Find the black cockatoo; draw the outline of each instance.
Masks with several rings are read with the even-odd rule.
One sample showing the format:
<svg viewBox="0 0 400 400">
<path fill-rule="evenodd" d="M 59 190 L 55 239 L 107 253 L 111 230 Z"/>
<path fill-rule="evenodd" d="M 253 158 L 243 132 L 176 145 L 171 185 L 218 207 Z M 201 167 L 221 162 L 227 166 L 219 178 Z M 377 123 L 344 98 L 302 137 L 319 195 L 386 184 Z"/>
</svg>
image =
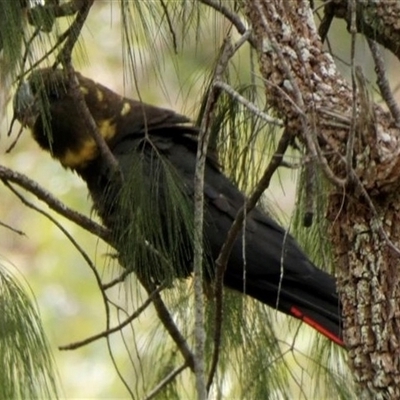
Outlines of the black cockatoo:
<svg viewBox="0 0 400 400">
<path fill-rule="evenodd" d="M 36 142 L 64 166 L 77 172 L 86 182 L 96 210 L 112 234 L 122 265 L 129 266 L 140 252 L 146 261 L 129 267 L 139 270 L 155 283 L 189 276 L 192 270 L 193 242 L 193 200 L 197 142 L 196 138 L 198 131 L 185 116 L 121 96 L 92 80 L 76 74 L 80 89 L 99 131 L 118 164 L 117 170 L 100 152 L 86 121 L 81 115 L 69 80 L 63 70 L 42 69 L 32 73 L 28 81 L 19 88 L 14 101 L 15 114 L 21 123 L 29 127 Z M 224 276 L 225 286 L 244 293 L 271 307 L 302 320 L 336 343 L 343 346 L 340 302 L 337 295 L 334 277 L 314 266 L 295 241 L 293 237 L 260 209 L 255 207 L 247 216 L 245 230 L 235 242 Z M 208 279 L 213 279 L 213 263 L 218 255 L 237 212 L 246 199 L 233 183 L 220 171 L 213 155 L 209 153 L 205 173 L 205 220 L 204 227 L 205 265 Z"/>
</svg>

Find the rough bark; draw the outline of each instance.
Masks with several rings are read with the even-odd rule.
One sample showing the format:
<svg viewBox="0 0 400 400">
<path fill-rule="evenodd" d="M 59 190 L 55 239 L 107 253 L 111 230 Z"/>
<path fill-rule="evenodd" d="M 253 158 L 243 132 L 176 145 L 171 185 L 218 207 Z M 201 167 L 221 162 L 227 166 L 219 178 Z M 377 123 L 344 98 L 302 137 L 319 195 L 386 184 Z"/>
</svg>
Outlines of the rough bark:
<svg viewBox="0 0 400 400">
<path fill-rule="evenodd" d="M 367 37 L 376 41 L 391 51 L 396 57 L 400 59 L 400 28 L 400 5 L 399 1 L 395 0 L 376 1 L 372 0 L 355 1 L 357 14 L 356 23 L 357 31 L 361 33 Z M 345 20 L 350 27 L 351 16 L 349 10 L 349 6 L 350 0 L 335 0 L 329 3 L 335 16 Z"/>
<path fill-rule="evenodd" d="M 287 127 L 298 135 L 315 161 L 326 173 L 332 184 L 327 215 L 332 223 L 330 233 L 336 256 L 338 281 L 344 316 L 344 335 L 348 350 L 350 366 L 360 390 L 360 398 L 400 398 L 400 345 L 400 277 L 398 271 L 400 256 L 400 204 L 399 200 L 400 150 L 399 131 L 390 114 L 370 101 L 359 71 L 353 88 L 338 72 L 331 56 L 323 50 L 308 0 L 246 0 L 246 13 L 253 30 L 258 49 L 260 68 L 265 84 L 267 101 L 279 115 L 286 117 Z M 390 9 L 392 17 L 397 11 L 397 24 L 400 19 L 399 6 L 382 7 L 382 2 L 373 2 L 380 5 L 381 12 L 374 15 L 374 27 L 386 23 L 383 16 Z M 372 8 L 372 2 L 362 2 L 368 5 Z M 377 16 L 382 16 L 382 20 L 377 22 Z"/>
</svg>

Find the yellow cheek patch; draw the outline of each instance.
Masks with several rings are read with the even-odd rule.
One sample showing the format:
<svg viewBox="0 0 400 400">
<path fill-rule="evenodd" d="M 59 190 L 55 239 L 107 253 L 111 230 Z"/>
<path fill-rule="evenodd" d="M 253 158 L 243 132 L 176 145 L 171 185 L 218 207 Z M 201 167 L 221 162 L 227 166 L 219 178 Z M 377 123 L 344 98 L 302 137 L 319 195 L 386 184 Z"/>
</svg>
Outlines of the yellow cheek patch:
<svg viewBox="0 0 400 400">
<path fill-rule="evenodd" d="M 85 141 L 79 144 L 79 148 L 75 149 L 68 149 L 59 159 L 59 160 L 63 166 L 73 169 L 85 167 L 89 162 L 95 159 L 99 155 L 99 151 L 96 143 L 93 137 L 86 136 Z M 116 133 L 116 124 L 112 122 L 112 119 L 104 119 L 97 123 L 99 132 L 103 138 L 107 141 L 113 138 Z M 86 135 L 90 135 L 87 132 Z"/>
<path fill-rule="evenodd" d="M 101 120 L 97 123 L 99 131 L 102 137 L 106 140 L 113 138 L 116 133 L 116 124 L 112 122 L 112 119 L 104 119 L 106 120 Z"/>
<path fill-rule="evenodd" d="M 94 159 L 98 156 L 98 149 L 94 139 L 89 138 L 79 146 L 79 149 L 74 150 L 68 149 L 64 154 L 64 155 L 59 158 L 60 163 L 65 167 L 72 168 L 72 169 L 77 168 L 83 167 L 89 162 Z"/>
<path fill-rule="evenodd" d="M 86 87 L 82 86 L 79 87 L 80 91 L 84 94 L 82 95 L 86 95 L 90 92 L 89 91 Z"/>
<path fill-rule="evenodd" d="M 96 89 L 96 97 L 99 102 L 102 102 L 104 98 L 104 94 L 103 93 L 100 89 Z"/>
<path fill-rule="evenodd" d="M 125 116 L 126 115 L 130 112 L 131 108 L 130 104 L 128 102 L 124 102 L 122 109 L 120 113 L 121 116 Z"/>
</svg>

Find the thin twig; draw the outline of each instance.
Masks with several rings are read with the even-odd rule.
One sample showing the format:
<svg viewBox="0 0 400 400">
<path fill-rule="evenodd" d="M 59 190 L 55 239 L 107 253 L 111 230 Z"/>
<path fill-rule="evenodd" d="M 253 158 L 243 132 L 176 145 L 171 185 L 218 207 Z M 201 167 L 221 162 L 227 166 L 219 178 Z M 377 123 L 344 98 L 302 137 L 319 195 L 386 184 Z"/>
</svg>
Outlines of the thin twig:
<svg viewBox="0 0 400 400">
<path fill-rule="evenodd" d="M 68 37 L 69 36 L 71 27 L 68 28 L 68 29 L 59 36 L 55 44 L 41 57 L 31 65 L 30 66 L 27 70 L 23 70 L 16 78 L 16 81 L 19 81 L 31 71 L 33 70 L 45 60 L 48 59 L 51 54 L 56 51 L 58 47 L 62 45 L 62 44 Z"/>
<path fill-rule="evenodd" d="M 5 153 L 8 154 L 11 152 L 18 142 L 23 132 L 24 128 L 22 125 L 21 126 L 15 138 L 6 150 Z M 10 136 L 12 128 L 13 123 L 16 119 L 15 116 L 14 116 L 9 129 L 8 136 Z"/>
<path fill-rule="evenodd" d="M 26 41 L 24 36 L 24 44 L 25 50 L 20 63 L 20 69 L 24 71 L 24 67 L 29 55 L 33 54 L 32 53 L 30 48 L 35 38 L 39 35 L 40 31 L 40 28 L 36 28 L 30 38 Z M 17 90 L 18 91 L 20 86 L 22 82 L 21 79 L 23 77 L 23 73 L 16 78 L 19 82 Z M 12 127 L 12 122 L 11 125 Z"/>
<path fill-rule="evenodd" d="M 324 2 L 324 14 L 319 27 L 318 32 L 321 38 L 321 42 L 324 43 L 325 39 L 326 39 L 334 17 L 334 10 L 335 4 L 328 1 L 329 2 Z M 316 11 L 315 9 L 314 12 Z"/>
<path fill-rule="evenodd" d="M 199 399 L 206 399 L 214 374 L 213 368 L 206 384 L 205 378 L 205 369 L 204 356 L 205 342 L 204 319 L 203 288 L 203 254 L 204 250 L 203 243 L 204 201 L 204 176 L 207 157 L 207 152 L 212 123 L 215 116 L 215 108 L 222 90 L 213 83 L 221 81 L 230 60 L 239 46 L 233 47 L 228 37 L 226 38 L 222 48 L 221 54 L 217 63 L 205 107 L 204 116 L 201 122 L 196 159 L 196 167 L 194 181 L 195 190 L 194 197 L 195 212 L 194 217 L 194 223 L 196 227 L 194 249 L 194 280 L 195 302 L 195 319 L 196 369 L 195 367 L 197 394 Z M 214 350 L 219 347 L 219 342 L 216 342 Z"/>
<path fill-rule="evenodd" d="M 50 215 L 43 210 L 40 209 L 28 201 L 13 188 L 8 182 L 3 180 L 3 182 L 24 204 L 28 207 L 33 209 L 47 218 L 61 230 L 64 234 L 71 242 L 81 255 L 82 255 L 89 267 L 92 271 L 95 277 L 96 282 L 99 287 L 105 309 L 106 323 L 106 331 L 110 331 L 110 324 L 111 318 L 109 302 L 108 298 L 104 290 L 102 290 L 102 285 L 101 278 L 95 266 L 92 262 L 87 254 L 76 241 L 63 226 L 59 223 Z M 114 366 L 117 373 L 119 377 L 128 391 L 133 397 L 133 394 L 127 382 L 122 375 L 118 368 L 116 361 L 112 352 L 110 340 L 108 334 L 106 337 L 108 350 Z"/>
<path fill-rule="evenodd" d="M 96 278 L 96 281 L 101 289 L 101 279 L 99 275 L 95 266 L 88 255 L 68 231 L 53 217 L 48 213 L 35 205 L 29 201 L 23 196 L 8 182 L 3 180 L 3 182 L 8 189 L 17 196 L 20 201 L 29 208 L 34 210 L 48 219 L 56 226 L 60 229 L 82 256 L 93 272 Z"/>
<path fill-rule="evenodd" d="M 195 228 L 194 245 L 194 287 L 195 309 L 195 325 L 194 329 L 195 345 L 195 367 L 197 398 L 203 400 L 207 400 L 207 388 L 205 380 L 205 339 L 204 316 L 203 281 L 203 255 L 204 251 L 203 242 L 204 206 L 204 178 L 210 132 L 210 128 L 215 116 L 215 108 L 221 91 L 211 84 L 211 88 L 207 99 L 203 118 L 201 122 L 198 143 L 196 158 L 196 164 L 194 180 L 194 224 Z M 218 76 L 223 74 L 229 60 L 232 47 L 229 39 L 225 39 L 222 51 L 215 70 L 214 77 Z"/>
<path fill-rule="evenodd" d="M 351 119 L 350 117 L 324 107 L 319 107 L 318 106 L 317 111 L 323 115 L 331 118 L 336 120 L 342 125 L 339 125 L 344 127 L 349 128 L 349 127 L 351 123 Z"/>
<path fill-rule="evenodd" d="M 215 81 L 214 85 L 222 89 L 238 102 L 244 106 L 256 116 L 262 119 L 268 123 L 277 126 L 284 126 L 283 121 L 279 119 L 272 117 L 259 109 L 255 104 L 248 100 L 237 92 L 231 86 L 226 83 L 222 81 Z"/>
<path fill-rule="evenodd" d="M 176 35 L 173 24 L 170 17 L 167 6 L 164 1 L 165 0 L 160 0 L 160 3 L 167 21 L 167 23 L 172 39 L 173 47 L 175 54 L 178 54 L 177 40 Z"/>
<path fill-rule="evenodd" d="M 112 246 L 113 246 L 109 231 L 100 225 L 91 220 L 85 216 L 69 208 L 35 182 L 23 175 L 0 165 L 0 178 L 4 183 L 12 182 L 20 186 L 37 197 L 39 199 L 44 202 L 52 209 L 91 233 L 96 235 Z M 153 302 L 159 318 L 170 335 L 177 345 L 188 365 L 193 371 L 194 357 L 186 341 L 175 324 L 167 308 L 158 293 L 156 294 Z M 151 285 L 147 284 L 145 280 L 139 278 L 141 284 L 147 291 L 149 295 L 156 289 Z M 104 289 L 100 291 L 104 293 Z"/>
<path fill-rule="evenodd" d="M 155 295 L 161 292 L 165 287 L 164 285 L 161 285 L 155 289 L 140 307 L 135 310 L 131 315 L 122 322 L 114 327 L 106 330 L 97 334 L 80 341 L 75 342 L 64 346 L 58 346 L 59 350 L 74 350 L 80 347 L 82 347 L 102 338 L 105 338 L 116 332 L 120 331 L 134 320 L 140 316 L 153 301 Z"/>
<path fill-rule="evenodd" d="M 220 259 L 222 253 L 224 258 L 224 246 L 229 240 L 234 222 L 228 234 L 225 242 L 216 261 L 215 297 L 215 312 L 214 343 L 214 347 L 210 369 L 207 381 L 207 393 L 210 390 L 218 364 L 221 339 L 222 321 L 223 317 L 222 313 L 223 307 L 223 278 L 228 258 L 233 244 L 232 241 L 230 249 L 226 249 L 227 253 L 226 260 Z M 221 55 L 220 66 L 220 71 L 216 70 L 214 77 L 213 88 L 214 95 L 219 95 L 219 92 L 215 92 L 215 88 L 226 90 L 229 94 L 230 86 L 222 82 L 222 74 L 225 69 L 224 64 L 226 64 L 233 55 L 236 50 L 240 47 L 238 43 L 244 43 L 244 40 L 239 40 L 235 46 L 226 48 L 224 51 L 226 54 L 223 59 Z M 232 234 L 236 237 L 243 224 L 244 217 L 247 213 L 247 203 L 242 211 L 240 226 L 236 233 Z M 249 104 L 245 98 L 243 98 L 248 106 Z M 214 104 L 210 100 L 210 107 Z M 244 34 L 248 34 L 247 30 Z"/>
<path fill-rule="evenodd" d="M 185 361 L 192 371 L 194 371 L 194 356 L 188 345 L 186 340 L 179 330 L 174 321 L 163 301 L 159 293 L 155 293 L 153 300 L 153 304 L 157 313 L 158 317 L 171 337 L 174 341 L 183 356 Z M 155 285 L 150 283 L 143 277 L 142 277 L 137 273 L 138 280 L 148 293 L 150 297 L 151 293 L 153 293 L 155 289 Z"/>
<path fill-rule="evenodd" d="M 24 204 L 28 207 L 34 210 L 44 216 L 51 221 L 54 225 L 58 227 L 69 240 L 82 256 L 94 274 L 97 285 L 101 289 L 102 281 L 101 283 L 101 278 L 95 266 L 88 255 L 68 231 L 54 218 L 49 214 L 43 210 L 39 208 L 24 198 L 17 190 L 13 188 L 11 184 L 3 180 L 3 182 L 20 200 Z M 110 311 L 108 303 L 108 299 L 104 291 L 100 290 L 105 308 L 106 315 L 107 329 L 108 329 L 110 321 Z"/>
<path fill-rule="evenodd" d="M 11 182 L 21 187 L 35 196 L 40 200 L 47 204 L 49 208 L 80 226 L 84 229 L 100 238 L 111 245 L 112 243 L 110 233 L 107 229 L 84 215 L 68 207 L 36 182 L 21 174 L 6 167 L 0 165 L 0 179 L 7 182 Z"/>
<path fill-rule="evenodd" d="M 1 221 L 0 222 L 0 226 L 5 228 L 11 231 L 16 234 L 20 235 L 21 236 L 26 236 L 26 234 L 22 231 L 18 230 L 7 224 Z"/>
<path fill-rule="evenodd" d="M 115 370 L 120 380 L 123 384 L 129 394 L 131 399 L 135 399 L 134 393 L 133 392 L 128 381 L 123 375 L 119 367 L 113 351 L 112 349 L 111 342 L 109 336 L 106 337 L 107 348 L 109 355 Z"/>
<path fill-rule="evenodd" d="M 211 0 L 198 0 L 202 3 L 214 9 L 220 13 L 232 23 L 240 34 L 244 35 L 246 33 L 247 29 L 246 25 L 243 22 L 237 13 L 234 12 L 223 4 L 225 3 L 221 1 Z M 247 39 L 251 45 L 255 48 L 257 48 L 255 37 L 253 35 L 249 35 Z"/>
<path fill-rule="evenodd" d="M 20 69 L 23 70 L 28 57 L 31 53 L 30 47 L 35 38 L 39 35 L 41 29 L 37 27 L 27 42 L 24 37 L 24 43 L 25 51 L 22 57 L 20 64 Z M 10 153 L 17 143 L 23 131 L 23 126 L 21 126 L 15 140 L 11 144 L 6 150 L 6 153 Z M 7 134 L 9 137 L 11 134 L 14 123 L 17 119 L 15 113 L 15 109 L 13 115 Z M 19 91 L 21 86 L 23 82 L 21 79 L 18 79 L 18 85 L 16 91 L 17 92 Z"/>
<path fill-rule="evenodd" d="M 280 165 L 284 154 L 290 143 L 291 135 L 286 130 L 282 136 L 267 168 L 252 194 L 247 200 L 244 206 L 240 208 L 232 224 L 216 261 L 216 275 L 215 279 L 216 303 L 216 326 L 214 334 L 214 343 L 220 345 L 221 330 L 222 310 L 223 279 L 227 264 L 235 241 L 243 225 L 244 219 L 256 205 L 262 194 L 268 187 L 273 174 Z M 210 388 L 217 365 L 219 356 L 219 348 L 216 347 L 214 350 L 211 369 L 208 382 L 208 388 Z"/>
<path fill-rule="evenodd" d="M 350 30 L 351 36 L 351 63 L 352 97 L 352 114 L 351 123 L 346 145 L 346 172 L 347 180 L 351 179 L 351 171 L 353 163 L 354 142 L 355 140 L 357 124 L 357 88 L 358 88 L 356 76 L 355 58 L 356 36 L 357 32 L 356 21 L 356 7 L 355 0 L 350 0 L 349 5 L 349 10 L 351 14 Z M 359 90 L 363 90 L 361 87 Z"/>
<path fill-rule="evenodd" d="M 100 133 L 97 125 L 87 105 L 82 92 L 79 87 L 79 83 L 74 70 L 69 60 L 64 66 L 67 72 L 72 95 L 77 104 L 76 107 L 80 116 L 84 120 L 88 130 L 95 141 L 98 148 L 99 148 L 101 156 L 110 167 L 112 172 L 113 173 L 117 172 L 119 173 L 114 175 L 122 181 L 122 175 L 118 163 L 107 144 L 105 140 Z"/>
<path fill-rule="evenodd" d="M 16 81 L 20 81 L 22 78 L 39 65 L 45 60 L 59 47 L 72 35 L 72 31 L 77 27 L 73 24 L 65 30 L 57 39 L 56 43 L 41 57 L 26 70 L 23 69 L 23 72 L 17 76 Z M 30 44 L 34 38 L 33 36 L 29 41 L 26 51 L 26 55 L 29 55 L 29 50 Z M 52 66 L 54 70 L 59 63 L 58 57 L 61 55 L 58 55 L 56 63 Z M 76 6 L 82 2 L 87 0 L 75 0 Z M 23 67 L 26 61 L 24 56 L 24 60 L 25 60 L 22 64 Z M 39 30 L 40 33 L 40 29 Z"/>
<path fill-rule="evenodd" d="M 132 270 L 124 269 L 124 270 L 119 276 L 107 283 L 104 283 L 102 286 L 102 290 L 107 290 L 119 283 L 123 282 L 126 278 L 128 276 L 134 271 Z"/>
<path fill-rule="evenodd" d="M 64 65 L 71 61 L 72 53 L 74 47 L 79 37 L 81 31 L 83 27 L 88 16 L 90 10 L 95 0 L 82 0 L 76 3 L 80 6 L 75 19 L 68 30 L 69 32 L 68 36 L 62 49 L 58 55 L 56 61 L 53 66 L 54 69 L 59 63 Z"/>
<path fill-rule="evenodd" d="M 121 172 L 117 161 L 101 135 L 88 107 L 85 101 L 84 96 L 79 87 L 79 82 L 78 80 L 71 62 L 73 49 L 79 37 L 81 31 L 88 16 L 90 9 L 94 2 L 94 0 L 85 0 L 81 2 L 81 7 L 73 23 L 70 27 L 70 33 L 62 49 L 58 55 L 53 67 L 54 69 L 60 61 L 66 70 L 73 98 L 76 102 L 78 112 L 85 122 L 87 128 L 94 140 L 100 152 L 101 156 L 110 167 L 113 173 L 118 172 L 114 177 L 123 181 Z"/>
<path fill-rule="evenodd" d="M 154 398 L 161 390 L 171 382 L 184 370 L 189 366 L 185 362 L 184 364 L 174 370 L 170 373 L 153 388 L 143 399 L 144 400 L 150 400 Z"/>
</svg>

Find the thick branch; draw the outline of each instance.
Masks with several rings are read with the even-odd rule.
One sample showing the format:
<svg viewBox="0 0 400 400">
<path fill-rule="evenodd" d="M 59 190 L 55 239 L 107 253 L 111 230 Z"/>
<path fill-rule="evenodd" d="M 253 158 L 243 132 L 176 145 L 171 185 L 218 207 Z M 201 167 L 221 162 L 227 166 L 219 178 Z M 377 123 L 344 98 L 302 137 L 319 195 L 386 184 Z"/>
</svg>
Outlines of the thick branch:
<svg viewBox="0 0 400 400">
<path fill-rule="evenodd" d="M 23 188 L 34 195 L 49 206 L 50 208 L 66 218 L 74 222 L 91 233 L 96 235 L 111 245 L 111 239 L 108 230 L 99 224 L 82 214 L 81 214 L 74 210 L 69 208 L 36 182 L 21 174 L 6 167 L 0 165 L 0 179 L 7 182 L 13 183 Z"/>
<path fill-rule="evenodd" d="M 356 24 L 358 32 L 363 34 L 369 39 L 377 42 L 389 50 L 399 59 L 400 59 L 400 28 L 400 4 L 398 1 L 378 0 L 368 0 L 364 1 L 356 1 Z M 348 7 L 349 0 L 333 0 L 333 6 L 335 17 L 344 19 L 350 28 L 351 22 L 351 14 L 348 12 L 349 6 Z"/>
</svg>

